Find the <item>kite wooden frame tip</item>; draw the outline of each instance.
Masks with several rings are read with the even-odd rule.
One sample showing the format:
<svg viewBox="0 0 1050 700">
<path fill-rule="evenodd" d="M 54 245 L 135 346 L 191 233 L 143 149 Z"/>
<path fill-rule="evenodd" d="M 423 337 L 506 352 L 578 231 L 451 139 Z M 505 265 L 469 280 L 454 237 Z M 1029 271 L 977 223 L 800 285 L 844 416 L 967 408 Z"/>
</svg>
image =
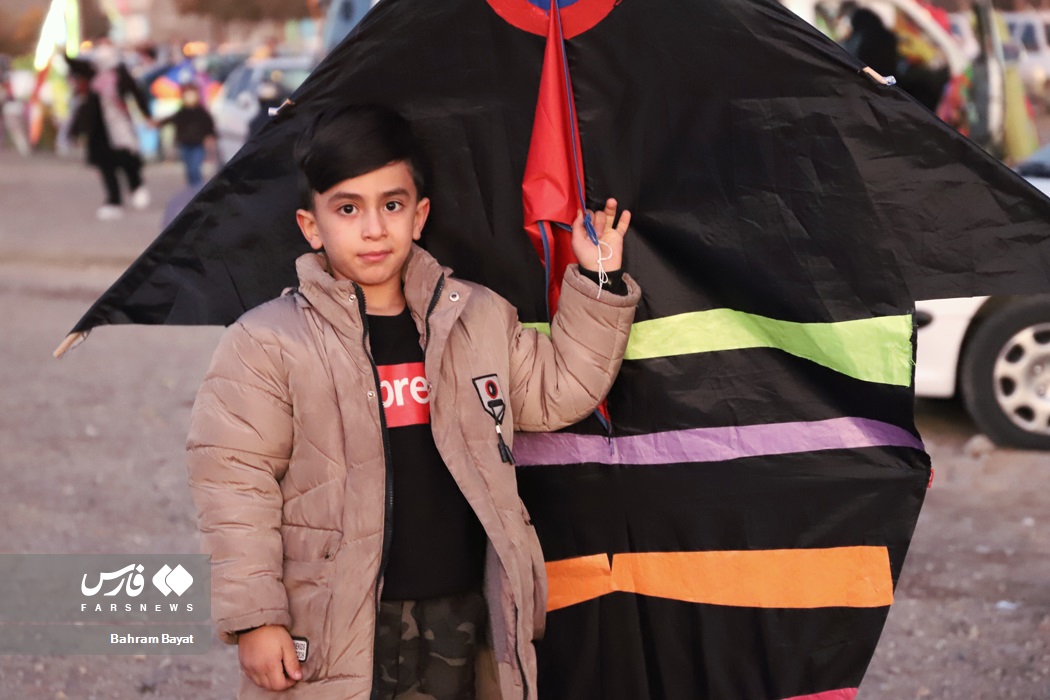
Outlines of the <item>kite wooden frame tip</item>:
<svg viewBox="0 0 1050 700">
<path fill-rule="evenodd" d="M 894 85 L 896 83 L 895 79 L 884 77 L 873 69 L 865 65 L 861 72 L 867 74 L 871 79 L 880 84 L 886 86 Z"/>
<path fill-rule="evenodd" d="M 54 351 L 52 356 L 56 359 L 61 358 L 68 350 L 82 342 L 87 336 L 87 332 L 83 331 L 79 331 L 68 334 L 58 347 Z"/>
</svg>

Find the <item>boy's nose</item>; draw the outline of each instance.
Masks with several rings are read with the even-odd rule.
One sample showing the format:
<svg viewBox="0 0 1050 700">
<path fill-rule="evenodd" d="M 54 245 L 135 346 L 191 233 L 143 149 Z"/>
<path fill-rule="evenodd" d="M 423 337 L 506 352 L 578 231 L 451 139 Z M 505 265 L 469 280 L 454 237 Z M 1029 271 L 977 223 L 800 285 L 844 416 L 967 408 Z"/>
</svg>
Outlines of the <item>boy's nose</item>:
<svg viewBox="0 0 1050 700">
<path fill-rule="evenodd" d="M 374 238 L 381 237 L 384 233 L 384 225 L 380 211 L 373 210 L 367 213 L 364 219 L 363 235 L 367 238 Z"/>
</svg>

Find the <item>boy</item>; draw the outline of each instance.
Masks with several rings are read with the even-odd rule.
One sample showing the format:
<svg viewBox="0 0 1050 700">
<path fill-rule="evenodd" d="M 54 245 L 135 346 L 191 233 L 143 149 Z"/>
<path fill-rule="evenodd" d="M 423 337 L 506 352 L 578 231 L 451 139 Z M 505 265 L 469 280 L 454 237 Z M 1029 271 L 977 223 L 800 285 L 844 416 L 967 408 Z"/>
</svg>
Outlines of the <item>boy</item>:
<svg viewBox="0 0 1050 700">
<path fill-rule="evenodd" d="M 615 201 L 595 216 L 605 264 L 619 289 L 599 293 L 597 248 L 585 237 L 582 212 L 573 226 L 573 248 L 587 274 L 570 265 L 550 337 L 522 328 L 512 305 L 484 287 L 458 280 L 413 242 L 419 239 L 429 211 L 420 155 L 407 121 L 383 108 L 359 107 L 323 117 L 301 137 L 296 154 L 304 185 L 298 225 L 314 251 L 297 259 L 298 289 L 247 313 L 224 334 L 195 404 L 188 441 L 190 479 L 205 551 L 212 555 L 214 615 L 222 641 L 239 644 L 242 698 L 286 697 L 343 700 L 374 698 L 456 700 L 469 698 L 536 699 L 535 640 L 542 635 L 546 603 L 545 567 L 536 534 L 517 493 L 511 450 L 514 429 L 540 431 L 561 428 L 587 416 L 606 394 L 621 363 L 640 290 L 620 269 L 628 211 L 614 228 Z"/>
<path fill-rule="evenodd" d="M 179 154 L 184 166 L 187 185 L 194 188 L 199 187 L 203 181 L 201 169 L 208 150 L 214 151 L 215 133 L 214 121 L 208 111 L 201 103 L 199 88 L 193 84 L 185 84 L 181 90 L 181 107 L 177 112 L 161 120 L 151 122 L 154 127 L 158 129 L 173 123 L 175 130 L 175 140 Z"/>
</svg>

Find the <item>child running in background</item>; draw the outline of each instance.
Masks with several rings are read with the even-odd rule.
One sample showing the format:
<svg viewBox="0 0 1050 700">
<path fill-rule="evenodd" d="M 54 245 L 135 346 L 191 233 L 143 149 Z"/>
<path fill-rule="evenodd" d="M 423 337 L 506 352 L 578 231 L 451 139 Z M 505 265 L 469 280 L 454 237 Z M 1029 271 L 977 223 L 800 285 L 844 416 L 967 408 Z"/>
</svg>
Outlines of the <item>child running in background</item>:
<svg viewBox="0 0 1050 700">
<path fill-rule="evenodd" d="M 202 168 L 207 154 L 215 152 L 215 128 L 213 118 L 202 104 L 199 89 L 193 84 L 184 85 L 181 92 L 182 104 L 179 110 L 167 118 L 153 122 L 154 126 L 159 129 L 169 124 L 174 125 L 176 146 L 185 169 L 187 183 L 190 187 L 197 188 L 203 183 Z"/>
</svg>

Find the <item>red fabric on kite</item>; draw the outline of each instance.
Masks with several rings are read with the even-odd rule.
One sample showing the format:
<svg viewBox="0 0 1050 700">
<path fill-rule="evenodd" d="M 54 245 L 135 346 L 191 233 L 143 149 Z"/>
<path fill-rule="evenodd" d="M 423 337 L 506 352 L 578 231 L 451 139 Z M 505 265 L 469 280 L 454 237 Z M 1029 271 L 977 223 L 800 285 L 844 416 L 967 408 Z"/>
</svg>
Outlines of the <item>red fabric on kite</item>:
<svg viewBox="0 0 1050 700">
<path fill-rule="evenodd" d="M 561 283 L 566 265 L 577 262 L 571 245 L 571 235 L 567 232 L 556 232 L 552 226 L 540 227 L 540 221 L 570 226 L 583 204 L 580 200 L 578 183 L 583 182 L 582 155 L 577 130 L 574 123 L 575 108 L 567 73 L 559 11 L 556 2 L 552 0 L 549 16 L 547 39 L 535 116 L 523 184 L 523 200 L 526 230 L 542 262 L 546 260 L 543 238 L 546 232 L 550 249 L 547 296 L 550 315 L 556 312 Z"/>
</svg>

